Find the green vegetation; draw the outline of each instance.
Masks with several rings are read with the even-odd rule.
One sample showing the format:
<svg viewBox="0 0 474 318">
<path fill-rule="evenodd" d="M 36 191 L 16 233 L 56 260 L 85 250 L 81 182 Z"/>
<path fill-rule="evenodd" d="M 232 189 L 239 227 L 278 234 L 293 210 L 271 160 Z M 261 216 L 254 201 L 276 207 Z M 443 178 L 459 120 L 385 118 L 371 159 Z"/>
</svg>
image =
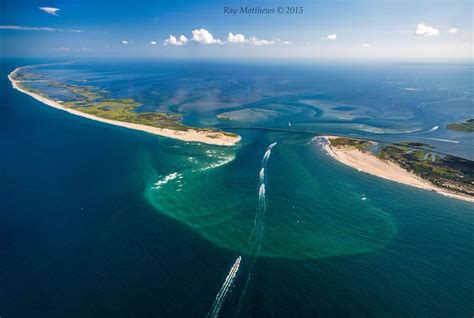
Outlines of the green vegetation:
<svg viewBox="0 0 474 318">
<path fill-rule="evenodd" d="M 449 190 L 473 196 L 474 194 L 474 162 L 469 160 L 448 155 L 440 155 L 433 153 L 428 150 L 418 149 L 411 148 L 407 146 L 400 146 L 395 144 L 384 146 L 379 155 L 379 158 L 392 161 L 396 163 L 405 169 L 412 172 L 438 186 Z"/>
<path fill-rule="evenodd" d="M 423 148 L 427 148 L 434 149 L 435 147 L 431 145 L 425 143 L 415 142 L 396 142 L 398 143 L 394 143 L 394 145 L 404 147 L 410 147 Z"/>
<path fill-rule="evenodd" d="M 82 102 L 83 105 L 92 102 L 105 98 L 109 95 L 107 91 L 97 89 L 93 86 L 85 86 L 66 84 L 61 83 L 57 82 L 49 83 L 49 86 L 61 89 L 63 89 L 68 93 L 73 94 L 77 102 Z"/>
<path fill-rule="evenodd" d="M 181 119 L 182 115 L 162 112 L 138 112 L 137 109 L 142 104 L 131 98 L 110 98 L 110 93 L 90 85 L 79 85 L 67 84 L 59 82 L 52 82 L 47 85 L 58 90 L 63 94 L 71 96 L 71 99 L 62 103 L 62 106 L 73 109 L 102 118 L 118 121 L 138 124 L 148 126 L 182 131 L 186 131 L 191 129 L 208 133 L 206 136 L 210 138 L 218 138 L 223 135 L 231 137 L 238 137 L 238 134 L 224 132 L 210 128 L 194 128 L 182 124 Z M 39 75 L 32 73 L 23 71 L 14 73 L 14 79 L 18 81 L 29 81 L 33 82 L 43 78 Z M 50 98 L 43 91 L 22 85 L 26 89 L 47 98 Z"/>
<path fill-rule="evenodd" d="M 446 125 L 447 129 L 455 131 L 469 133 L 474 132 L 474 119 L 469 119 L 464 122 L 460 123 L 453 123 Z"/>
<path fill-rule="evenodd" d="M 474 161 L 448 155 L 442 155 L 431 151 L 432 145 L 415 142 L 400 142 L 383 146 L 378 155 L 380 159 L 393 162 L 405 169 L 432 183 L 437 186 L 454 192 L 474 196 Z M 330 139 L 331 146 L 336 148 L 353 147 L 362 151 L 368 151 L 373 142 L 357 139 L 342 137 L 338 137 Z"/>
<path fill-rule="evenodd" d="M 130 98 L 125 98 L 121 99 L 109 99 L 88 103 L 85 106 L 83 102 L 71 102 L 63 103 L 63 105 L 70 108 L 74 108 L 88 114 L 107 119 L 144 125 L 155 127 L 172 129 L 175 130 L 187 130 L 191 128 L 181 124 L 181 116 L 176 114 L 171 114 L 160 112 L 145 112 L 141 113 L 133 111 L 141 105 L 141 104 Z"/>
<path fill-rule="evenodd" d="M 17 72 L 12 75 L 13 79 L 17 81 L 34 81 L 42 79 L 43 78 L 39 75 L 34 73 L 26 72 Z"/>
<path fill-rule="evenodd" d="M 368 141 L 357 139 L 342 137 L 338 137 L 336 138 L 331 138 L 330 141 L 331 146 L 336 147 L 354 147 L 357 149 L 362 150 L 360 151 L 367 150 L 373 143 L 370 141 Z"/>
<path fill-rule="evenodd" d="M 212 128 L 196 128 L 183 125 L 181 115 L 177 114 L 162 112 L 141 112 L 137 110 L 142 104 L 131 98 L 111 98 L 109 92 L 90 85 L 77 85 L 58 82 L 52 82 L 45 79 L 43 75 L 32 72 L 30 72 L 30 68 L 24 67 L 18 69 L 12 76 L 13 80 L 18 81 L 18 85 L 29 92 L 39 95 L 46 98 L 52 99 L 50 95 L 42 90 L 32 87 L 31 83 L 44 82 L 44 85 L 51 87 L 54 91 L 62 96 L 67 96 L 61 104 L 65 108 L 74 109 L 81 112 L 102 118 L 117 121 L 179 131 L 196 131 L 205 134 L 206 137 L 216 139 L 225 136 L 235 138 L 239 138 L 238 134 L 220 131 Z M 165 90 L 159 89 L 151 93 L 159 100 L 161 95 L 170 94 Z"/>
</svg>

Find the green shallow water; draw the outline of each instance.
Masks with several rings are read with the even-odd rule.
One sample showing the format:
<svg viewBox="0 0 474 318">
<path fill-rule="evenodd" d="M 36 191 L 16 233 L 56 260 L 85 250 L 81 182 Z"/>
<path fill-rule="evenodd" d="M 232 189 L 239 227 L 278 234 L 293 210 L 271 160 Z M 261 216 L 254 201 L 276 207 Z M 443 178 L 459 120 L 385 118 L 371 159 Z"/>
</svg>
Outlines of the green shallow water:
<svg viewBox="0 0 474 318">
<path fill-rule="evenodd" d="M 307 135 L 267 133 L 252 129 L 233 129 L 243 136 L 243 144 L 233 149 L 190 144 L 92 121 L 47 107 L 26 95 L 12 89 L 7 76 L 16 66 L 42 64 L 48 61 L 6 59 L 0 78 L 1 181 L 0 238 L 2 244 L 0 270 L 0 315 L 9 317 L 91 317 L 206 317 L 232 266 L 241 254 L 242 263 L 220 313 L 224 317 L 471 317 L 474 291 L 473 204 L 364 174 L 331 160 Z M 393 65 L 386 68 L 338 66 L 299 69 L 293 77 L 301 80 L 290 87 L 323 90 L 328 101 L 325 115 L 310 128 L 315 133 L 351 134 L 354 128 L 375 122 L 334 122 L 326 111 L 334 106 L 356 106 L 355 114 L 380 114 L 383 124 L 393 109 L 393 122 L 378 127 L 407 129 L 421 122 L 426 130 L 438 124 L 441 129 L 420 136 L 457 140 L 461 143 L 437 142 L 436 149 L 472 157 L 472 137 L 443 130 L 444 123 L 463 118 L 472 118 L 472 102 L 452 99 L 468 96 L 472 75 L 472 66 L 440 65 Z M 240 64 L 230 68 L 222 64 L 193 66 L 182 62 L 124 61 L 101 61 L 85 62 L 66 72 L 59 65 L 51 78 L 81 85 L 84 81 L 113 92 L 115 97 L 138 96 L 146 87 L 152 87 L 141 101 L 156 100 L 153 87 L 171 91 L 179 85 L 168 78 L 183 78 L 180 69 L 192 73 L 198 84 L 207 88 L 231 82 L 214 78 L 225 70 L 234 77 L 241 70 L 258 79 L 263 73 L 276 80 L 260 81 L 257 86 L 277 87 L 264 93 L 273 96 L 283 93 L 275 82 L 290 75 L 290 69 L 277 67 L 249 71 Z M 246 243 L 257 213 L 260 166 L 265 149 L 274 141 L 278 141 L 268 161 L 267 177 L 267 209 L 263 222 L 263 246 L 257 259 Z M 186 119 L 205 125 L 212 115 L 190 114 Z M 386 136 L 388 141 L 414 141 L 414 135 Z M 153 184 L 176 171 L 176 177 L 153 190 Z M 223 97 L 242 95 L 246 88 L 223 92 Z M 290 118 L 294 128 L 299 130 L 297 120 L 307 117 Z M 205 76 L 194 76 L 198 70 L 210 70 Z M 288 118 L 274 123 L 287 127 Z M 420 87 L 417 91 L 404 91 L 408 87 Z M 246 298 L 240 303 L 241 295 L 246 289 Z M 282 73 L 279 79 L 272 70 Z M 214 168 L 201 171 L 212 164 Z"/>
<path fill-rule="evenodd" d="M 382 248 L 390 241 L 397 231 L 396 221 L 392 215 L 367 198 L 350 180 L 358 175 L 339 169 L 339 165 L 331 160 L 321 148 L 307 136 L 291 134 L 273 134 L 262 139 L 258 142 L 250 142 L 237 148 L 214 147 L 194 145 L 172 146 L 161 152 L 159 163 L 150 161 L 150 166 L 159 165 L 158 170 L 167 172 L 160 174 L 156 172 L 150 185 L 145 192 L 146 198 L 157 210 L 183 223 L 216 245 L 248 255 L 252 252 L 248 240 L 253 228 L 258 205 L 259 175 L 262 158 L 268 145 L 278 140 L 268 161 L 266 189 L 267 208 L 263 223 L 262 245 L 258 255 L 262 256 L 299 259 L 304 258 L 317 258 L 368 252 Z"/>
</svg>

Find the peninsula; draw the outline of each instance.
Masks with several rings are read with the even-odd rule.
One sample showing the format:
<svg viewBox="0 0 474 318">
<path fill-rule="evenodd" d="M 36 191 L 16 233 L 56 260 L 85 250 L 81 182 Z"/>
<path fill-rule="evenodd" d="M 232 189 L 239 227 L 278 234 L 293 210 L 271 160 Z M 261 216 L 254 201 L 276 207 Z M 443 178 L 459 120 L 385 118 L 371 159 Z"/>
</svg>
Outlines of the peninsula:
<svg viewBox="0 0 474 318">
<path fill-rule="evenodd" d="M 196 128 L 182 125 L 180 115 L 161 112 L 136 112 L 135 109 L 142 105 L 131 98 L 106 98 L 106 92 L 91 86 L 85 86 L 73 85 L 55 82 L 48 84 L 52 87 L 58 87 L 68 92 L 74 99 L 66 102 L 55 100 L 39 90 L 28 87 L 26 83 L 38 81 L 33 74 L 27 71 L 31 67 L 17 67 L 8 77 L 14 88 L 49 106 L 65 111 L 71 114 L 114 125 L 188 142 L 196 142 L 214 145 L 227 146 L 232 146 L 238 143 L 241 138 L 238 134 L 225 132 L 210 128 Z"/>
<path fill-rule="evenodd" d="M 440 155 L 421 148 L 426 145 L 415 143 L 402 143 L 390 144 L 379 147 L 377 155 L 370 149 L 377 144 L 376 142 L 344 137 L 325 136 L 326 142 L 324 147 L 330 156 L 342 163 L 366 173 L 397 182 L 419 188 L 436 192 L 446 196 L 467 201 L 474 202 L 474 162 L 469 160 L 448 155 Z"/>
</svg>

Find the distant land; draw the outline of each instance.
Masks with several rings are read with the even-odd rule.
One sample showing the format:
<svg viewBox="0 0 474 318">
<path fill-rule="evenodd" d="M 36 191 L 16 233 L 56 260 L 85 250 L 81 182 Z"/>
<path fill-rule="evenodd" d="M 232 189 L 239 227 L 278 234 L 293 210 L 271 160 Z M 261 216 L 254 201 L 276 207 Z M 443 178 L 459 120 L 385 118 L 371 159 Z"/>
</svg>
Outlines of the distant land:
<svg viewBox="0 0 474 318">
<path fill-rule="evenodd" d="M 455 131 L 469 133 L 474 132 L 474 119 L 469 119 L 464 122 L 458 123 L 452 123 L 447 125 L 447 129 Z"/>
<path fill-rule="evenodd" d="M 138 112 L 134 111 L 141 105 L 132 98 L 107 98 L 108 92 L 100 90 L 93 86 L 83 86 L 73 85 L 57 82 L 50 83 L 49 86 L 63 89 L 67 93 L 74 96 L 73 100 L 65 102 L 52 99 L 40 90 L 30 88 L 25 84 L 43 80 L 40 76 L 30 71 L 31 66 L 17 67 L 8 77 L 14 88 L 52 107 L 63 110 L 75 115 L 102 122 L 167 137 L 189 142 L 198 142 L 215 145 L 226 146 L 232 146 L 239 142 L 241 138 L 239 135 L 210 128 L 196 128 L 182 125 L 180 115 L 162 112 Z"/>
</svg>

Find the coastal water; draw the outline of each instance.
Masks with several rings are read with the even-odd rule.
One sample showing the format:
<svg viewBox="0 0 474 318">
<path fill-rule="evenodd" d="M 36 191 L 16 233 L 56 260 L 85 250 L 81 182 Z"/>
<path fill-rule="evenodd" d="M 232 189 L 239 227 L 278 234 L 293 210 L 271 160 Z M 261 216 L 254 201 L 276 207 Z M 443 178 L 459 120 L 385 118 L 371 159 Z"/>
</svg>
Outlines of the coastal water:
<svg viewBox="0 0 474 318">
<path fill-rule="evenodd" d="M 0 131 L 1 210 L 0 215 L 0 315 L 7 317 L 93 317 L 116 316 L 148 317 L 207 316 L 237 257 L 243 259 L 220 309 L 220 316 L 418 317 L 422 316 L 471 317 L 474 299 L 473 204 L 369 176 L 331 160 L 312 137 L 319 133 L 356 134 L 386 140 L 418 141 L 426 137 L 439 150 L 472 158 L 472 137 L 443 129 L 446 123 L 472 115 L 472 91 L 468 88 L 473 69 L 468 65 L 431 65 L 317 66 L 288 65 L 282 68 L 250 65 L 142 62 L 130 60 L 121 64 L 90 61 L 46 67 L 43 75 L 77 84 L 83 81 L 109 91 L 115 97 L 135 97 L 146 112 L 153 109 L 182 112 L 186 124 L 228 128 L 244 137 L 240 145 L 230 148 L 186 143 L 99 123 L 58 111 L 12 89 L 6 75 L 16 67 L 53 61 L 7 59 L 1 70 Z M 234 118 L 228 121 L 216 119 L 217 113 Z M 276 142 L 267 156 L 268 146 Z"/>
</svg>

